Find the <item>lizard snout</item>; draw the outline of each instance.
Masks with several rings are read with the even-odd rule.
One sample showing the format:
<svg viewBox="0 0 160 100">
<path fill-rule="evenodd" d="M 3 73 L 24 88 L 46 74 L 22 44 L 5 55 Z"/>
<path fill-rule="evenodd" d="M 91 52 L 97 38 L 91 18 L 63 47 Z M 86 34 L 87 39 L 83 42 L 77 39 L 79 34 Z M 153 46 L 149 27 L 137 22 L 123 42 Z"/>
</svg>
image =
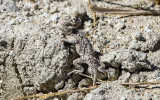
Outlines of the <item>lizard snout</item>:
<svg viewBox="0 0 160 100">
<path fill-rule="evenodd" d="M 75 28 L 75 26 L 73 25 L 76 25 L 68 20 L 63 19 L 59 19 L 58 25 L 57 25 L 59 29 L 65 32 L 69 32 L 74 30 Z"/>
</svg>

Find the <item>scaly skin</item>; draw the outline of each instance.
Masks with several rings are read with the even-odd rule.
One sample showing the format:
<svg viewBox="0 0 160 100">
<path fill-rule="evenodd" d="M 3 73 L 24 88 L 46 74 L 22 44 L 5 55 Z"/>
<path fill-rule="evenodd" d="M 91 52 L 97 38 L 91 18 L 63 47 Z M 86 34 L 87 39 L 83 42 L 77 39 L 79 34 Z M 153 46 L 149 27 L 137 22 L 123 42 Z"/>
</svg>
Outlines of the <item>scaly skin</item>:
<svg viewBox="0 0 160 100">
<path fill-rule="evenodd" d="M 83 73 L 84 71 L 83 66 L 82 68 L 81 64 L 84 63 L 88 64 L 89 68 L 90 66 L 92 70 L 91 76 L 92 74 L 93 80 L 93 86 L 95 85 L 98 71 L 103 73 L 106 74 L 107 74 L 105 68 L 104 70 L 105 66 L 105 65 L 99 62 L 99 61 L 96 57 L 95 52 L 92 45 L 88 39 L 85 35 L 83 31 L 77 29 L 73 26 L 74 24 L 67 20 L 61 19 L 60 19 L 58 23 L 58 26 L 62 31 L 66 38 L 62 40 L 65 42 L 71 43 L 71 44 L 75 45 L 76 49 L 76 51 L 79 55 L 81 57 L 73 61 L 73 65 L 79 70 L 74 70 L 67 75 L 69 75 L 73 73 Z"/>
</svg>

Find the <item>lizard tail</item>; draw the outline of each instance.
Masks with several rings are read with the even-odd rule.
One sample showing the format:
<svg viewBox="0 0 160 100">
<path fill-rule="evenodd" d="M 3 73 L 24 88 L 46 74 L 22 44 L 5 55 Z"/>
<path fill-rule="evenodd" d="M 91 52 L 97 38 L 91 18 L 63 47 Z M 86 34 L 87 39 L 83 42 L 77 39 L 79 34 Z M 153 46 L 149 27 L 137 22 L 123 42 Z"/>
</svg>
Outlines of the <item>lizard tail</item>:
<svg viewBox="0 0 160 100">
<path fill-rule="evenodd" d="M 95 86 L 97 79 L 97 69 L 94 69 L 93 82 L 93 86 Z"/>
</svg>

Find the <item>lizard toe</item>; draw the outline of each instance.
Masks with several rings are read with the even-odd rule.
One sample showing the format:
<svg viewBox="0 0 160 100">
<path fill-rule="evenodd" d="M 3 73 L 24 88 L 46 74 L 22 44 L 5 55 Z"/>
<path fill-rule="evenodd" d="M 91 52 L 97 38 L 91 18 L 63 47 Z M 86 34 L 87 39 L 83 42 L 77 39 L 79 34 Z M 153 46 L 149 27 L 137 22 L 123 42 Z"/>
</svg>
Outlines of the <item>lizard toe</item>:
<svg viewBox="0 0 160 100">
<path fill-rule="evenodd" d="M 76 74 L 83 73 L 83 71 L 79 70 L 75 70 L 70 72 L 67 74 L 69 76 L 74 73 Z"/>
<path fill-rule="evenodd" d="M 101 70 L 100 72 L 105 75 L 107 74 L 107 70 Z"/>
</svg>

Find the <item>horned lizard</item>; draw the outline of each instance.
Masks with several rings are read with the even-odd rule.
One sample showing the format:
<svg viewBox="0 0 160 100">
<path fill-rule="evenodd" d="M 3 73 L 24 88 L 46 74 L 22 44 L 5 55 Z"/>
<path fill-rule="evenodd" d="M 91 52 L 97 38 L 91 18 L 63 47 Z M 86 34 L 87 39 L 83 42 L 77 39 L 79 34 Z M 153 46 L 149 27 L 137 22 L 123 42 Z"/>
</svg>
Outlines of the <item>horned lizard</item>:
<svg viewBox="0 0 160 100">
<path fill-rule="evenodd" d="M 80 65 L 83 63 L 89 64 L 88 65 L 92 70 L 91 75 L 93 79 L 93 86 L 95 85 L 98 71 L 101 72 L 106 75 L 107 73 L 105 69 L 105 65 L 102 63 L 100 63 L 99 59 L 96 58 L 96 55 L 92 45 L 82 30 L 78 30 L 72 22 L 64 19 L 59 19 L 58 26 L 58 27 L 63 33 L 63 34 L 66 38 L 63 39 L 64 42 L 67 42 L 72 44 L 75 45 L 76 51 L 79 55 L 81 57 L 73 61 L 73 65 L 79 70 L 74 70 L 69 73 L 68 75 L 72 74 L 73 73 L 83 73 L 84 71 L 83 67 Z"/>
</svg>

